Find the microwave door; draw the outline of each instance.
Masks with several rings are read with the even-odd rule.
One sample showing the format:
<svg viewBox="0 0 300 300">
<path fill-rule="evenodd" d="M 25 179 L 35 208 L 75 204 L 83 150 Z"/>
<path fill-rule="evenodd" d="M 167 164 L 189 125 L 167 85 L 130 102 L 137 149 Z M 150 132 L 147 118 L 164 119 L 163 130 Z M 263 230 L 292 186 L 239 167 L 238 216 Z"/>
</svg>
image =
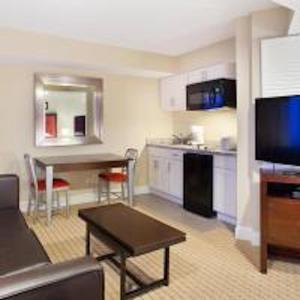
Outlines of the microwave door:
<svg viewBox="0 0 300 300">
<path fill-rule="evenodd" d="M 198 92 L 195 92 L 188 94 L 188 109 L 193 110 L 205 109 L 209 107 L 209 93 L 200 91 L 196 91 Z"/>
<path fill-rule="evenodd" d="M 214 89 L 212 88 L 209 94 L 209 106 L 210 110 L 211 108 L 215 108 L 216 104 L 216 95 Z"/>
<path fill-rule="evenodd" d="M 203 109 L 209 109 L 210 107 L 210 94 L 208 92 L 204 92 L 203 95 L 202 102 L 203 100 Z"/>
<path fill-rule="evenodd" d="M 218 83 L 214 88 L 215 98 L 215 107 L 223 107 L 225 104 L 225 89 L 222 83 Z"/>
<path fill-rule="evenodd" d="M 193 84 L 187 86 L 187 110 L 200 110 L 216 108 L 220 108 L 226 106 L 234 107 L 234 103 L 236 103 L 236 88 L 235 81 L 226 79 L 220 79 Z"/>
<path fill-rule="evenodd" d="M 210 106 L 210 96 L 208 92 L 204 91 L 196 91 L 198 92 L 190 93 L 188 96 L 188 108 L 189 110 L 208 109 Z"/>
</svg>

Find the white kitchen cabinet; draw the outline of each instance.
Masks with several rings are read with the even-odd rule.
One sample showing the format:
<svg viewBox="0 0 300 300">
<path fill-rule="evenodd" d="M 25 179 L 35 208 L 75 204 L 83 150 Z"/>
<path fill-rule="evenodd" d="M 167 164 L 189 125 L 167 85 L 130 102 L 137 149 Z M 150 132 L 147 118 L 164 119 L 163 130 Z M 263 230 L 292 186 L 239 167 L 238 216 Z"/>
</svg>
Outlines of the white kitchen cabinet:
<svg viewBox="0 0 300 300">
<path fill-rule="evenodd" d="M 168 193 L 173 196 L 179 198 L 177 199 L 182 199 L 183 197 L 183 161 L 178 159 L 169 159 L 168 162 L 168 172 L 167 176 L 168 180 Z"/>
<path fill-rule="evenodd" d="M 161 179 L 160 181 L 161 171 L 161 157 L 151 156 L 149 158 L 149 185 L 150 187 L 159 189 L 161 188 L 160 185 Z"/>
<path fill-rule="evenodd" d="M 235 64 L 233 63 L 223 63 L 225 64 L 220 64 L 205 68 L 194 70 L 188 73 L 188 84 L 192 84 L 210 80 L 218 79 L 222 78 L 231 79 L 235 79 L 236 76 L 235 71 Z"/>
<path fill-rule="evenodd" d="M 216 183 L 216 187 L 214 190 L 214 210 L 220 213 L 222 213 L 233 218 L 236 218 L 236 175 L 234 171 L 226 169 L 215 168 L 214 173 L 214 180 Z"/>
<path fill-rule="evenodd" d="M 167 185 L 163 177 L 166 169 L 166 164 L 165 160 L 161 157 L 151 155 L 149 161 L 149 186 L 152 188 L 163 191 L 167 191 Z"/>
<path fill-rule="evenodd" d="M 157 148 L 153 147 L 149 147 L 148 151 L 149 157 L 149 184 L 151 191 L 177 203 L 182 204 L 183 202 L 183 151 L 168 149 Z"/>
<path fill-rule="evenodd" d="M 208 70 L 206 69 L 197 69 L 188 73 L 188 84 L 192 84 L 200 82 L 207 81 L 208 79 Z"/>
<path fill-rule="evenodd" d="M 182 111 L 186 110 L 186 92 L 187 78 L 187 74 L 181 74 L 172 76 L 161 79 L 160 83 L 161 103 L 162 109 L 166 111 Z"/>
<path fill-rule="evenodd" d="M 235 79 L 236 77 L 235 64 L 233 63 L 223 63 L 225 64 L 220 64 L 210 67 L 208 73 L 208 80 L 221 79 L 219 78 L 231 79 Z"/>
<path fill-rule="evenodd" d="M 218 214 L 219 218 L 230 223 L 235 224 L 236 218 L 237 205 L 236 178 L 236 157 L 232 156 L 224 155 L 214 155 L 213 184 L 213 199 L 214 209 Z"/>
</svg>

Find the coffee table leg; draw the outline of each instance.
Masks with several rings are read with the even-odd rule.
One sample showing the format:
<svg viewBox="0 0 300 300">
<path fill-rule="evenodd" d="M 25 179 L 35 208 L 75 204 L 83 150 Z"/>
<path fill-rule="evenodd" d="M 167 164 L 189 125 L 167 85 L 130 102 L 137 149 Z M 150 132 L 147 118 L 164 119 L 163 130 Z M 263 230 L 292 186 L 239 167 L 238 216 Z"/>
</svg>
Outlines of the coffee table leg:
<svg viewBox="0 0 300 300">
<path fill-rule="evenodd" d="M 86 227 L 86 256 L 90 256 L 90 230 L 88 224 Z"/>
<path fill-rule="evenodd" d="M 168 246 L 166 249 L 165 247 L 164 258 L 164 285 L 167 286 L 169 285 L 169 273 L 170 257 L 170 250 Z"/>
<path fill-rule="evenodd" d="M 121 300 L 125 300 L 126 298 L 126 257 L 123 252 L 122 254 L 121 252 L 120 257 L 120 298 Z"/>
</svg>

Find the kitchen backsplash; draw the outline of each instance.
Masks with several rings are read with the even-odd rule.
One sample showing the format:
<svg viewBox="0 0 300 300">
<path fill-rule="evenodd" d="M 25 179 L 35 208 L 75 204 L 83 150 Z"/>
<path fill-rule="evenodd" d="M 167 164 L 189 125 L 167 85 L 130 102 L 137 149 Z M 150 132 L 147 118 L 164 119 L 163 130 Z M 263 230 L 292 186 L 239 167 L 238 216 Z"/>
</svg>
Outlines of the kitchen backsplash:
<svg viewBox="0 0 300 300">
<path fill-rule="evenodd" d="M 173 121 L 173 130 L 175 134 L 181 133 L 186 134 L 191 133 L 191 125 L 200 125 L 205 127 L 204 135 L 206 143 L 218 143 L 222 137 L 227 136 L 233 136 L 236 140 L 237 132 L 237 117 L 235 109 L 224 108 L 224 109 L 215 110 L 207 111 L 195 111 L 173 112 L 172 123 Z"/>
</svg>

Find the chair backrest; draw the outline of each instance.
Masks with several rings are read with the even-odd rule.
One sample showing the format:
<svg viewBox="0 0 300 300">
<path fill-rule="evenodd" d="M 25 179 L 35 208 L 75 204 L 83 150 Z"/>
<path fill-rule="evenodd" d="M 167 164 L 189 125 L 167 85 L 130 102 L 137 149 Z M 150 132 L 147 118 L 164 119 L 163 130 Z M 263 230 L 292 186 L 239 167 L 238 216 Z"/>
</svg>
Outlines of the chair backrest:
<svg viewBox="0 0 300 300">
<path fill-rule="evenodd" d="M 125 158 L 129 159 L 133 161 L 133 168 L 135 169 L 136 162 L 138 157 L 138 150 L 134 148 L 128 148 L 125 153 Z"/>
<path fill-rule="evenodd" d="M 29 154 L 25 154 L 24 156 L 25 164 L 26 169 L 28 178 L 29 180 L 29 186 L 30 188 L 33 186 L 36 192 L 38 189 L 38 185 L 36 172 L 35 168 L 35 164 L 34 160 Z"/>
</svg>

